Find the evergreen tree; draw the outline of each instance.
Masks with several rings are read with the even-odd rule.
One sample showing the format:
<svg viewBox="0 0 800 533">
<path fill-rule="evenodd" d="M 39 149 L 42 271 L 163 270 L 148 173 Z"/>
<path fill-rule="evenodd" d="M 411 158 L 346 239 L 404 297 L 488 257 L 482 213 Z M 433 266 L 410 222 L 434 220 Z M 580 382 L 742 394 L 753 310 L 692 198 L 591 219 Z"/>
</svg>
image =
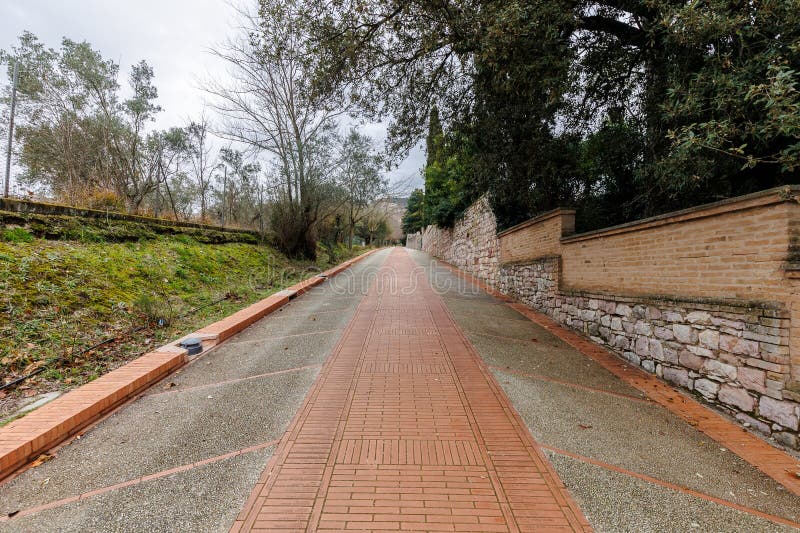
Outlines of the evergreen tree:
<svg viewBox="0 0 800 533">
<path fill-rule="evenodd" d="M 407 202 L 407 209 L 402 219 L 402 231 L 407 234 L 415 233 L 421 230 L 425 227 L 424 207 L 424 192 L 420 189 L 416 189 L 411 194 Z"/>
</svg>

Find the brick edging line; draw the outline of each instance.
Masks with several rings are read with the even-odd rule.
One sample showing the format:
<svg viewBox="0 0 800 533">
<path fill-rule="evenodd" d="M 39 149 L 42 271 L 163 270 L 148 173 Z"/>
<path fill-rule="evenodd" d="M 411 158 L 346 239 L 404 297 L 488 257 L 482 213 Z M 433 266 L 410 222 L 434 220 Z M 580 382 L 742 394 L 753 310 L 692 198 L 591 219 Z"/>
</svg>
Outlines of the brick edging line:
<svg viewBox="0 0 800 533">
<path fill-rule="evenodd" d="M 769 444 L 700 402 L 680 392 L 656 377 L 630 365 L 619 357 L 575 332 L 566 329 L 547 316 L 534 310 L 506 295 L 484 281 L 445 261 L 436 259 L 455 274 L 469 281 L 515 310 L 523 316 L 542 327 L 602 366 L 607 370 L 698 430 L 725 447 L 794 494 L 800 496 L 800 462 L 789 454 Z"/>
<path fill-rule="evenodd" d="M 188 361 L 187 351 L 177 345 L 185 338 L 194 337 L 202 339 L 204 352 L 217 345 L 283 306 L 291 300 L 362 260 L 378 250 L 374 249 L 276 293 L 229 316 L 146 354 L 111 372 L 64 395 L 0 429 L 0 483 L 39 456 L 87 427 L 182 366 Z"/>
</svg>

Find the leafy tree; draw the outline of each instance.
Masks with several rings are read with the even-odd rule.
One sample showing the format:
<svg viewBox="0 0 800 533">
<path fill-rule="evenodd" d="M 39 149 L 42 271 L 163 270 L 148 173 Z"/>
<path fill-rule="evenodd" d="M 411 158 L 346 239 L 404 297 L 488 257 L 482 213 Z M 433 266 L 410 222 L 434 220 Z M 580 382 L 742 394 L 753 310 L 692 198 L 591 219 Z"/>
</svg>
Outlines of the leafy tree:
<svg viewBox="0 0 800 533">
<path fill-rule="evenodd" d="M 359 237 L 363 238 L 365 243 L 369 245 L 385 245 L 390 232 L 389 224 L 385 215 L 378 213 L 373 213 L 368 216 L 359 222 L 356 233 Z"/>
<path fill-rule="evenodd" d="M 426 139 L 426 167 L 429 167 L 437 163 L 441 164 L 443 156 L 444 133 L 439 116 L 438 108 L 434 105 L 431 110 L 429 119 L 428 132 Z"/>
<path fill-rule="evenodd" d="M 599 128 L 576 146 L 578 163 L 575 172 L 580 178 L 580 187 L 576 192 L 574 205 L 578 207 L 576 222 L 576 229 L 580 231 L 617 224 L 621 221 L 634 219 L 644 211 L 647 193 L 640 178 L 644 163 L 641 155 L 643 150 L 644 140 L 643 134 L 636 123 L 625 119 L 621 112 L 613 111 L 604 119 Z"/>
<path fill-rule="evenodd" d="M 424 219 L 425 224 L 435 224 L 441 227 L 451 226 L 457 218 L 479 194 L 479 181 L 475 177 L 475 148 L 467 126 L 459 125 L 445 135 L 438 120 L 438 114 L 435 109 L 432 111 L 428 137 L 426 144 L 428 152 L 424 172 L 425 184 Z"/>
<path fill-rule="evenodd" d="M 669 80 L 666 103 L 663 107 L 665 121 L 669 127 L 670 149 L 658 171 L 658 177 L 675 188 L 706 200 L 749 192 L 798 180 L 800 166 L 800 13 L 795 2 L 776 0 L 753 2 L 724 2 L 713 0 L 703 7 L 699 4 L 674 5 L 663 11 L 662 22 L 669 22 L 664 40 L 668 48 L 682 52 L 684 59 L 674 66 Z"/>
<path fill-rule="evenodd" d="M 436 104 L 447 131 L 469 135 L 475 155 L 470 164 L 479 189 L 488 191 L 503 226 L 564 203 L 622 202 L 618 221 L 795 180 L 797 175 L 798 45 L 799 13 L 794 2 L 775 0 L 752 2 L 678 2 L 652 0 L 449 2 L 355 0 L 351 2 L 318 3 L 301 1 L 293 19 L 305 29 L 314 58 L 315 88 L 320 94 L 346 94 L 366 117 L 392 116 L 390 146 L 396 154 L 410 147 L 425 132 L 427 110 Z M 624 110 L 612 123 L 626 126 L 613 133 L 617 145 L 632 148 L 633 173 L 586 175 L 600 167 L 582 161 L 594 148 L 581 146 L 596 134 L 611 135 L 603 117 Z M 635 185 L 608 183 L 616 176 Z M 610 215 L 614 203 L 601 208 Z M 608 195 L 604 185 L 620 193 Z"/>
<path fill-rule="evenodd" d="M 387 182 L 381 175 L 381 161 L 374 149 L 370 138 L 351 128 L 341 143 L 339 160 L 340 172 L 339 184 L 342 188 L 344 193 L 344 204 L 347 215 L 348 236 L 348 247 L 352 249 L 352 242 L 357 224 L 363 219 L 371 214 L 371 208 L 375 203 L 387 190 Z"/>
<path fill-rule="evenodd" d="M 570 29 L 574 22 L 569 5 L 515 1 L 499 3 L 466 2 L 442 3 L 362 0 L 354 2 L 317 4 L 305 1 L 297 12 L 308 33 L 315 58 L 316 90 L 324 94 L 344 90 L 362 113 L 373 118 L 388 115 L 393 119 L 390 129 L 390 153 L 399 153 L 413 145 L 429 124 L 427 113 L 435 104 L 443 123 L 460 136 L 469 135 L 468 143 L 480 156 L 470 162 L 476 169 L 469 174 L 482 180 L 482 189 L 509 183 L 522 190 L 532 188 L 523 184 L 541 176 L 538 149 L 549 140 L 556 113 L 561 109 L 570 67 Z M 559 180 L 552 178 L 538 182 L 539 197 L 558 202 L 550 193 Z M 444 208 L 440 218 L 450 218 L 457 208 Z M 453 175 L 438 181 L 453 181 Z"/>
<path fill-rule="evenodd" d="M 407 202 L 407 208 L 402 220 L 402 231 L 407 234 L 415 233 L 421 230 L 425 226 L 424 205 L 425 199 L 424 192 L 420 189 L 416 189 L 411 194 Z"/>
<path fill-rule="evenodd" d="M 81 196 L 92 190 L 108 188 L 111 174 L 112 163 L 105 149 L 113 126 L 102 109 L 116 105 L 118 65 L 105 59 L 86 42 L 78 43 L 64 38 L 59 50 L 47 48 L 29 31 L 19 37 L 19 43 L 9 51 L 0 52 L 0 61 L 7 64 L 10 74 L 14 60 L 20 64 L 19 99 L 16 135 L 20 145 L 18 162 L 25 168 L 21 180 L 29 186 L 43 185 L 61 198 L 77 204 Z"/>
<path fill-rule="evenodd" d="M 154 71 L 144 60 L 133 66 L 128 82 L 134 94 L 122 103 L 120 109 L 104 105 L 103 111 L 107 119 L 112 125 L 109 147 L 112 157 L 112 180 L 117 191 L 123 196 L 131 212 L 137 212 L 148 195 L 155 191 L 162 177 L 161 157 L 164 139 L 157 134 L 147 137 L 145 127 L 161 109 L 155 102 L 158 93 L 153 83 Z"/>
<path fill-rule="evenodd" d="M 11 50 L 0 53 L 0 60 L 10 68 L 15 60 L 21 65 L 19 129 L 17 135 L 21 145 L 19 162 L 24 166 L 23 181 L 30 184 L 43 185 L 58 197 L 77 204 L 93 190 L 113 190 L 125 203 L 129 211 L 136 212 L 166 178 L 162 157 L 168 147 L 169 134 L 148 134 L 146 126 L 161 109 L 155 102 L 157 96 L 152 68 L 143 61 L 133 66 L 129 81 L 133 96 L 122 102 L 119 97 L 119 65 L 106 59 L 86 42 L 78 43 L 65 38 L 58 50 L 47 48 L 31 33 L 25 31 Z"/>
</svg>

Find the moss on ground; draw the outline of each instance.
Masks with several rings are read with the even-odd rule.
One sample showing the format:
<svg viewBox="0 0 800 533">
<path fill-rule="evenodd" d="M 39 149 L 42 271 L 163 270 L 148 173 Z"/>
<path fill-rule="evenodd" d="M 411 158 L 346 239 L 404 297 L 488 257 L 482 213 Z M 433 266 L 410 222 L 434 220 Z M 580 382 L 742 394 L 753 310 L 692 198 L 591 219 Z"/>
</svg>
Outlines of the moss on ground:
<svg viewBox="0 0 800 533">
<path fill-rule="evenodd" d="M 147 234 L 123 242 L 95 241 L 72 235 L 70 241 L 62 232 L 31 230 L 30 224 L 23 229 L 34 237 L 29 239 L 16 228 L 0 225 L 0 236 L 10 229 L 15 230 L 13 238 L 0 238 L 0 382 L 5 382 L 43 367 L 47 369 L 12 392 L 0 393 L 0 417 L 9 410 L 9 395 L 26 395 L 79 385 L 95 378 L 153 348 L 217 320 L 346 258 L 341 252 L 321 257 L 324 263 L 292 262 L 271 247 L 245 242 L 208 243 L 199 241 L 194 234 Z M 111 337 L 120 338 L 87 352 L 88 348 Z M 60 241 L 40 238 L 58 232 Z M 79 221 L 74 220 L 65 225 L 74 228 Z"/>
<path fill-rule="evenodd" d="M 198 242 L 208 244 L 219 244 L 233 242 L 255 244 L 259 241 L 256 233 L 233 231 L 222 231 L 207 229 L 172 226 L 166 221 L 162 224 L 150 224 L 125 220 L 85 218 L 57 215 L 45 215 L 0 211 L 0 237 L 0 241 L 13 242 L 20 242 L 20 239 L 37 237 L 52 240 L 76 240 L 82 242 L 137 242 L 144 239 L 152 239 L 158 236 L 178 236 L 192 239 Z"/>
</svg>

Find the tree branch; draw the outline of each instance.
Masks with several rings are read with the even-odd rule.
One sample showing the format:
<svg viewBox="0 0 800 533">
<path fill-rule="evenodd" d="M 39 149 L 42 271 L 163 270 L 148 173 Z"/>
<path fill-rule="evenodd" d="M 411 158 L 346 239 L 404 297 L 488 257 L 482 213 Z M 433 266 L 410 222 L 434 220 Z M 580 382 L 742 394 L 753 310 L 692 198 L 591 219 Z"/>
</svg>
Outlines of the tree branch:
<svg viewBox="0 0 800 533">
<path fill-rule="evenodd" d="M 587 16 L 581 16 L 579 28 L 586 31 L 607 33 L 616 37 L 624 44 L 641 47 L 645 44 L 646 32 L 633 26 L 618 20 L 596 15 L 589 15 Z"/>
</svg>

